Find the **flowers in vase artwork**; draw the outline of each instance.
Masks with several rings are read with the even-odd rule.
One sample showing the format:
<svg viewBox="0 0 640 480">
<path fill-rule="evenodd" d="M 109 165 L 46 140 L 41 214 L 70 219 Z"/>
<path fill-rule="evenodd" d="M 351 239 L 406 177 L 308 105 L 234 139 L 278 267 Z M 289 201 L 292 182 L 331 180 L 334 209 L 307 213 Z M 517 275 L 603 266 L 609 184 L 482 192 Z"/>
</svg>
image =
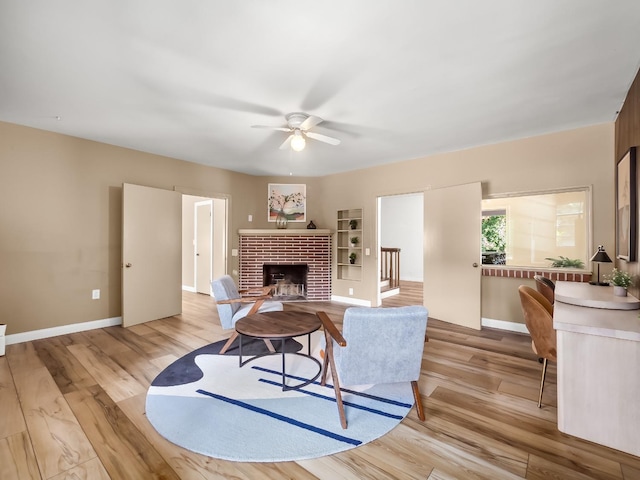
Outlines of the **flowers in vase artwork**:
<svg viewBox="0 0 640 480">
<path fill-rule="evenodd" d="M 268 222 L 276 222 L 279 216 L 285 215 L 287 222 L 306 222 L 306 184 L 268 184 Z"/>
</svg>

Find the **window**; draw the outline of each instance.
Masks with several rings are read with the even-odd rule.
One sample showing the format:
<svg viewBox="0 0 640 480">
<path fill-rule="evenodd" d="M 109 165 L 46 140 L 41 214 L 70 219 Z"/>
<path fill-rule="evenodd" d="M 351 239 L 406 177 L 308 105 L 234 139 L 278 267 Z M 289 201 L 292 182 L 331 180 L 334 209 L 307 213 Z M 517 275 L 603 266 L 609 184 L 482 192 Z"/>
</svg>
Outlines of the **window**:
<svg viewBox="0 0 640 480">
<path fill-rule="evenodd" d="M 483 220 L 482 225 L 482 252 L 483 264 L 501 264 L 511 266 L 546 268 L 552 267 L 553 259 L 566 259 L 565 263 L 574 268 L 583 268 L 587 265 L 590 248 L 590 187 L 549 192 L 540 192 L 529 194 L 511 194 L 500 197 L 496 196 L 482 201 Z"/>
<path fill-rule="evenodd" d="M 505 264 L 506 259 L 505 255 L 506 247 L 506 210 L 501 210 L 483 211 L 482 226 L 482 264 Z"/>
</svg>

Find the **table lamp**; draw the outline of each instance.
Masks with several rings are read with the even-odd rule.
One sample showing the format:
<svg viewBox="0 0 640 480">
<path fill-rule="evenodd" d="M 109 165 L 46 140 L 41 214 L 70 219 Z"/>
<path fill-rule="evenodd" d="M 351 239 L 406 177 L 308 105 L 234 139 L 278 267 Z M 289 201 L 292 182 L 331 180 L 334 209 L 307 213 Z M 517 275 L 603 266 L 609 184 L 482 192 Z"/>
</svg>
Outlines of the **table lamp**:
<svg viewBox="0 0 640 480">
<path fill-rule="evenodd" d="M 603 246 L 599 245 L 597 251 L 590 260 L 597 263 L 597 281 L 588 282 L 592 285 L 608 286 L 610 284 L 607 282 L 600 282 L 600 263 L 611 263 L 612 261 L 606 252 Z"/>
</svg>

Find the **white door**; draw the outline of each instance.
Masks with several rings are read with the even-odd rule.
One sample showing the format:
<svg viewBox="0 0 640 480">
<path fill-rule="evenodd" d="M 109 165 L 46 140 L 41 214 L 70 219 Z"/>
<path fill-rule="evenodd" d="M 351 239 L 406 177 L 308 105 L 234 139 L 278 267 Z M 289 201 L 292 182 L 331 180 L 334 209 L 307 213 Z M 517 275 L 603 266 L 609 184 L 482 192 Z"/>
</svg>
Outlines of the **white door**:
<svg viewBox="0 0 640 480">
<path fill-rule="evenodd" d="M 123 184 L 123 202 L 122 305 L 123 326 L 127 327 L 140 323 L 171 316 L 181 313 L 181 194 L 177 192 L 129 184 Z"/>
<path fill-rule="evenodd" d="M 195 205 L 195 227 L 196 233 L 195 256 L 195 268 L 196 292 L 211 295 L 211 277 L 212 257 L 211 253 L 212 247 L 212 200 L 204 202 L 197 202 Z"/>
<path fill-rule="evenodd" d="M 428 308 L 430 317 L 479 330 L 481 326 L 481 201 L 482 195 L 480 182 L 463 185 L 424 191 L 424 305 Z"/>
</svg>

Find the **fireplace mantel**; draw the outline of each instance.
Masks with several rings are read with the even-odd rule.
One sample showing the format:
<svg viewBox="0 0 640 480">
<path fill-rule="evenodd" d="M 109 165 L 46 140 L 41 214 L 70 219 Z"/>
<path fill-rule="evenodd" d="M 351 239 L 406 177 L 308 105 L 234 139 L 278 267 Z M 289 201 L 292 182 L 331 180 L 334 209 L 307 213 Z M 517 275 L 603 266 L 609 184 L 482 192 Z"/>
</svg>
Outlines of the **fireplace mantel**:
<svg viewBox="0 0 640 480">
<path fill-rule="evenodd" d="M 239 229 L 238 232 L 240 236 L 323 236 L 332 235 L 333 232 L 329 229 Z"/>
</svg>

